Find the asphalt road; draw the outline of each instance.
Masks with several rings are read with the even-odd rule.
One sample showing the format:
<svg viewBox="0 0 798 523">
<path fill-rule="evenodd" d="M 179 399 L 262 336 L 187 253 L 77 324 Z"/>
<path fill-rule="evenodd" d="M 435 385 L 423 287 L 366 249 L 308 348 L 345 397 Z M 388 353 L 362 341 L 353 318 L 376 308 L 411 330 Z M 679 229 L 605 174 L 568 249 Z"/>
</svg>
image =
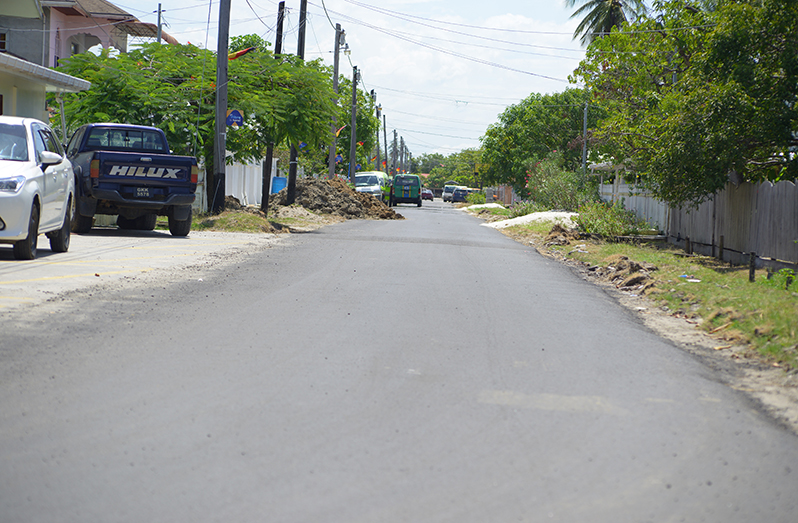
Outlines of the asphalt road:
<svg viewBox="0 0 798 523">
<path fill-rule="evenodd" d="M 0 309 L 0 522 L 207 522 L 646 522 L 798 522 L 798 438 L 763 415 L 743 395 L 724 386 L 694 358 L 653 334 L 598 287 L 438 200 L 422 207 L 399 206 L 405 221 L 351 221 L 251 249 L 248 255 L 180 269 L 161 268 L 133 280 L 117 280 L 29 307 Z"/>
</svg>

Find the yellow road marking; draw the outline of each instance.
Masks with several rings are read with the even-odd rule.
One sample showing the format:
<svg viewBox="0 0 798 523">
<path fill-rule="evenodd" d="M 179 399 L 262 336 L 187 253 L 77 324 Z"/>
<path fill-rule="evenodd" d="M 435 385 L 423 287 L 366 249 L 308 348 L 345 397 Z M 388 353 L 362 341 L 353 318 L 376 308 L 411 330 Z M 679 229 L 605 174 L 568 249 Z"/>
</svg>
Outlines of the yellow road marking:
<svg viewBox="0 0 798 523">
<path fill-rule="evenodd" d="M 40 278 L 6 281 L 1 281 L 0 285 L 25 283 L 39 281 L 62 280 L 89 276 L 94 277 L 98 274 L 100 274 L 100 276 L 136 272 L 148 272 L 155 269 L 151 268 L 141 268 L 143 269 L 138 269 L 114 271 L 104 271 L 100 273 L 88 273 L 62 276 L 44 277 Z"/>
</svg>

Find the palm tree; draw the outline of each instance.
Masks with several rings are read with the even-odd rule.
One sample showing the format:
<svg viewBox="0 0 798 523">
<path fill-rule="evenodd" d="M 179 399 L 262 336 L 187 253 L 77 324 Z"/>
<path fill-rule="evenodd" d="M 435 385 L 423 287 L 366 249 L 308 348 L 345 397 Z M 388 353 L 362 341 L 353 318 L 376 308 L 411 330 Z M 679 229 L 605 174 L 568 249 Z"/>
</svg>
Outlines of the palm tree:
<svg viewBox="0 0 798 523">
<path fill-rule="evenodd" d="M 581 34 L 581 44 L 587 46 L 596 38 L 609 33 L 613 27 L 618 27 L 624 22 L 631 21 L 646 13 L 646 8 L 644 0 L 565 0 L 566 7 L 572 7 L 578 3 L 584 4 L 571 15 L 571 18 L 587 14 L 577 27 L 574 33 L 574 40 Z"/>
</svg>

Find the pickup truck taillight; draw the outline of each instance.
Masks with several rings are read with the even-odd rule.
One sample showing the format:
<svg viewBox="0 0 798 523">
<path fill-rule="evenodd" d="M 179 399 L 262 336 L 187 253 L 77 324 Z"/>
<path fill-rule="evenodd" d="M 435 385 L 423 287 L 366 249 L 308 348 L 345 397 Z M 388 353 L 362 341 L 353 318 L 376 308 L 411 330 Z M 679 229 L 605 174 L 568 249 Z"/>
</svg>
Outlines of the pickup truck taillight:
<svg viewBox="0 0 798 523">
<path fill-rule="evenodd" d="M 194 165 L 191 167 L 190 182 L 193 183 L 197 183 L 198 181 L 198 166 Z"/>
<path fill-rule="evenodd" d="M 100 167 L 100 163 L 98 159 L 95 159 L 91 161 L 90 166 L 90 177 L 93 178 L 99 178 Z"/>
</svg>

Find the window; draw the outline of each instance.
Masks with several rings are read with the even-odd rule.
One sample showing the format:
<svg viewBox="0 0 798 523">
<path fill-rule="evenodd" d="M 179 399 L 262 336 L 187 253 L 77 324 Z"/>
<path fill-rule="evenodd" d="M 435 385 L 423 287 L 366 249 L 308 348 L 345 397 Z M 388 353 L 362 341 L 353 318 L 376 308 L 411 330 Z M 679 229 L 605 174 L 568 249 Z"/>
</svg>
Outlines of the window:
<svg viewBox="0 0 798 523">
<path fill-rule="evenodd" d="M 6 52 L 7 50 L 7 34 L 5 33 L 0 33 L 0 52 Z"/>
<path fill-rule="evenodd" d="M 25 161 L 28 159 L 27 134 L 24 126 L 13 124 L 0 124 L 0 159 L 5 160 Z"/>
<path fill-rule="evenodd" d="M 63 156 L 63 152 L 59 143 L 54 136 L 50 130 L 41 128 L 39 132 L 42 136 L 46 149 L 47 150 Z"/>
<path fill-rule="evenodd" d="M 71 55 L 75 55 L 80 53 L 80 48 L 78 44 L 76 43 L 72 43 L 71 46 Z"/>
<path fill-rule="evenodd" d="M 133 129 L 92 128 L 86 146 L 87 149 L 107 149 L 123 151 L 158 152 L 168 154 L 168 150 L 164 149 L 164 144 L 160 134 L 153 131 Z"/>
</svg>

